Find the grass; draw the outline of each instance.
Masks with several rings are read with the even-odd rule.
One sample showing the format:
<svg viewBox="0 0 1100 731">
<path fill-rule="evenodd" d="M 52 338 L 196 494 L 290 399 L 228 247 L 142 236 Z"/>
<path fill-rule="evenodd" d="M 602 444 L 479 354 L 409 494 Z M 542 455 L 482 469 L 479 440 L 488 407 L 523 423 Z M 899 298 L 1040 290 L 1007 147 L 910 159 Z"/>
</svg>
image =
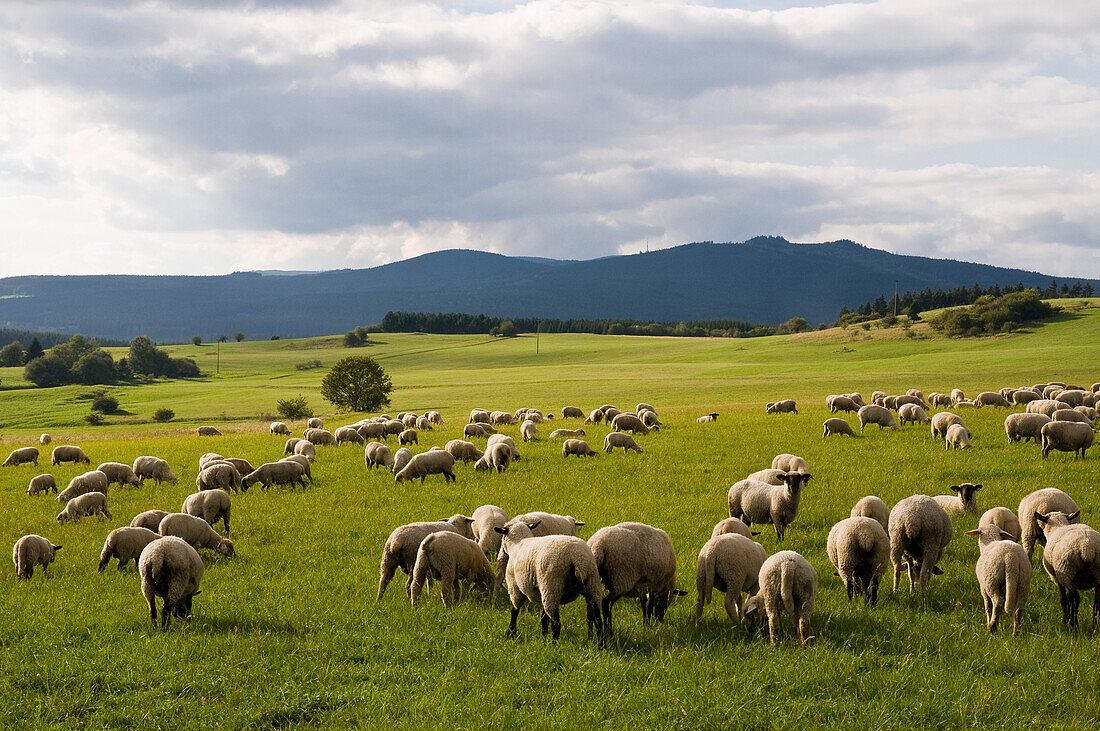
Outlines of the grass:
<svg viewBox="0 0 1100 731">
<path fill-rule="evenodd" d="M 42 465 L 0 469 L 0 533 L 8 546 L 24 533 L 39 533 L 64 546 L 48 581 L 17 582 L 12 570 L 0 574 L 0 727 L 344 728 L 349 726 L 556 727 L 643 725 L 682 728 L 803 726 L 1084 727 L 1100 716 L 1097 639 L 1062 630 L 1056 591 L 1037 563 L 1022 637 L 987 634 L 973 572 L 977 543 L 963 534 L 977 519 L 959 519 L 939 575 L 924 596 L 882 591 L 878 608 L 849 603 L 823 551 L 828 530 L 864 494 L 878 494 L 890 504 L 912 493 L 938 494 L 960 481 L 983 482 L 979 505 L 1016 507 L 1023 494 L 1056 485 L 1073 494 L 1087 519 L 1098 511 L 1096 454 L 1082 461 L 1060 452 L 1042 461 L 1035 446 L 1006 443 L 1002 410 L 989 408 L 963 414 L 975 435 L 971 450 L 949 453 L 921 427 L 822 440 L 825 394 L 852 391 L 977 390 L 1057 379 L 1088 385 L 1099 379 L 1095 354 L 1100 312 L 1084 308 L 1026 333 L 975 340 L 873 338 L 839 345 L 791 337 L 739 340 L 546 335 L 503 341 L 473 336 L 386 335 L 366 352 L 382 361 L 396 385 L 392 411 L 440 409 L 447 424 L 422 436 L 420 449 L 458 437 L 471 407 L 505 408 L 655 404 L 667 427 L 639 440 L 647 452 L 562 461 L 557 441 L 522 444 L 523 460 L 499 476 L 459 467 L 456 486 L 434 479 L 397 488 L 388 473 L 365 471 L 359 447 L 321 448 L 313 470 L 317 485 L 304 491 L 257 490 L 233 497 L 233 561 L 205 552 L 206 569 L 193 620 L 162 633 L 151 630 L 135 570 L 95 572 L 105 533 L 147 508 L 175 509 L 190 492 L 200 455 L 211 450 L 259 463 L 278 457 L 283 443 L 259 419 L 279 398 L 304 393 L 332 427 L 359 417 L 327 413 L 317 393 L 322 371 L 296 371 L 294 365 L 317 357 L 326 367 L 350 352 L 329 340 L 223 343 L 221 373 L 200 380 L 112 388 L 128 415 L 109 417 L 110 427 L 85 426 L 88 388 L 0 390 L 0 452 L 22 446 L 47 429 L 58 443 L 79 443 L 96 463 L 153 454 L 167 458 L 181 479 L 178 486 L 111 489 L 113 520 L 57 525 L 57 501 L 23 495 L 29 477 L 49 470 L 62 485 L 84 468 Z M 488 502 L 515 514 L 530 509 L 569 513 L 587 522 L 581 536 L 622 520 L 640 520 L 666 529 L 679 553 L 678 585 L 690 594 L 673 605 L 663 627 L 643 626 L 635 603 L 616 607 L 617 638 L 604 649 L 585 636 L 583 607 L 577 602 L 563 609 L 563 635 L 556 645 L 542 640 L 535 612 L 521 615 L 517 640 L 504 641 L 508 611 L 476 598 L 444 611 L 436 591 L 414 611 L 403 598 L 400 573 L 381 602 L 375 603 L 380 546 L 395 525 L 473 510 Z M 769 646 L 727 622 L 718 595 L 700 629 L 693 626 L 695 556 L 726 509 L 727 487 L 782 451 L 805 456 L 815 476 L 782 546 L 805 554 L 821 577 L 811 647 Z M 764 416 L 762 403 L 784 396 L 799 399 L 799 415 Z M 212 371 L 214 346 L 172 348 Z M 194 437 L 194 424 L 216 422 L 223 437 Z M 160 406 L 178 413 L 170 424 L 147 423 Z M 758 537 L 770 554 L 779 548 L 770 526 Z M 697 425 L 693 417 L 714 410 L 722 413 L 717 423 Z M 590 444 L 601 443 L 606 427 L 586 427 Z"/>
</svg>

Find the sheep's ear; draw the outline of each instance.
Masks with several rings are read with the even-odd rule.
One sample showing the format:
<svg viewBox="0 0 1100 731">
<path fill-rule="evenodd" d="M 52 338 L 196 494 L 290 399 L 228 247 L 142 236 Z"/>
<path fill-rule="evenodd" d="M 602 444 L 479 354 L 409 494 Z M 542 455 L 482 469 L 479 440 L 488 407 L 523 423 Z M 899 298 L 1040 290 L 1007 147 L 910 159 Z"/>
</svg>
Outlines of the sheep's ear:
<svg viewBox="0 0 1100 731">
<path fill-rule="evenodd" d="M 576 526 L 579 527 L 587 525 L 584 521 L 574 520 Z"/>
<path fill-rule="evenodd" d="M 1070 521 L 1076 520 L 1079 516 L 1080 514 L 1080 510 L 1079 510 L 1067 516 L 1067 519 Z"/>
<path fill-rule="evenodd" d="M 812 479 L 812 474 L 808 473 L 805 473 L 804 479 L 803 482 L 807 484 L 809 480 Z"/>
<path fill-rule="evenodd" d="M 751 535 L 754 536 L 758 536 L 762 533 L 760 532 L 751 532 L 750 530 Z"/>
<path fill-rule="evenodd" d="M 200 591 L 197 591 L 191 595 L 193 597 L 198 595 L 202 593 L 202 590 L 198 590 Z"/>
<path fill-rule="evenodd" d="M 534 530 L 541 524 L 542 520 L 539 520 L 532 523 L 528 523 L 528 527 L 533 531 Z"/>
<path fill-rule="evenodd" d="M 949 487 L 949 489 L 955 492 L 959 492 L 962 488 L 958 485 L 954 485 Z"/>
<path fill-rule="evenodd" d="M 974 485 L 974 491 L 979 490 L 983 488 L 983 485 L 981 484 L 976 484 L 978 485 Z"/>
<path fill-rule="evenodd" d="M 687 596 L 688 592 L 682 590 L 676 589 L 674 589 L 672 593 L 674 597 L 675 596 Z"/>
<path fill-rule="evenodd" d="M 58 551 L 56 550 L 60 550 L 64 547 L 60 545 L 53 545 L 53 550 Z"/>
<path fill-rule="evenodd" d="M 1041 523 L 1045 524 L 1048 520 L 1048 516 L 1035 511 L 1034 516 L 1035 520 Z"/>
<path fill-rule="evenodd" d="M 934 566 L 930 572 L 934 575 L 941 575 L 944 573 L 943 572 L 938 566 Z"/>
<path fill-rule="evenodd" d="M 462 516 L 464 517 L 466 522 L 469 523 L 475 522 L 474 521 L 474 519 L 472 517 Z"/>
<path fill-rule="evenodd" d="M 502 535 L 508 535 L 509 528 L 505 527 L 494 527 L 494 531 Z"/>
<path fill-rule="evenodd" d="M 967 531 L 966 530 L 966 535 L 976 536 L 981 534 L 981 529 L 975 529 Z"/>
<path fill-rule="evenodd" d="M 1015 537 L 1010 533 L 1002 529 L 1001 528 L 1000 532 L 1002 539 L 1015 540 Z"/>
</svg>

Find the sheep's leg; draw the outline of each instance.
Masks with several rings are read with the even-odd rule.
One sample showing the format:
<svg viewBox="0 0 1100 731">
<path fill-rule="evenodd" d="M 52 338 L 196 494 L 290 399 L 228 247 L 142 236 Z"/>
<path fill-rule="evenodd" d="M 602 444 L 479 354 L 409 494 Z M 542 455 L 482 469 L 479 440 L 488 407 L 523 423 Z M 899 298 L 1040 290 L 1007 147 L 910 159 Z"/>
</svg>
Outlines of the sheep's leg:
<svg viewBox="0 0 1100 731">
<path fill-rule="evenodd" d="M 118 563 L 118 571 L 123 571 L 126 565 L 128 565 L 130 558 L 129 556 L 120 556 Z"/>
<path fill-rule="evenodd" d="M 541 623 L 542 633 L 545 637 L 549 629 L 550 621 L 550 617 L 544 610 L 541 617 Z"/>
<path fill-rule="evenodd" d="M 872 607 L 877 606 L 877 600 L 880 578 L 876 576 L 872 581 L 871 584 L 870 600 L 869 602 Z"/>
<path fill-rule="evenodd" d="M 902 568 L 902 564 L 899 562 L 894 562 L 893 592 L 897 594 Z"/>
<path fill-rule="evenodd" d="M 553 641 L 557 641 L 560 635 L 561 629 L 561 622 L 560 618 L 559 607 L 557 603 L 553 602 L 550 607 L 544 610 L 550 621 L 552 636 Z"/>
<path fill-rule="evenodd" d="M 741 615 L 741 591 L 735 587 L 729 586 L 728 585 L 724 601 L 724 606 L 728 616 L 733 623 L 737 624 Z"/>
<path fill-rule="evenodd" d="M 1069 604 L 1070 622 L 1071 627 L 1075 630 L 1079 629 L 1078 620 L 1078 612 L 1080 600 L 1080 593 L 1074 588 L 1067 591 L 1068 600 Z"/>
<path fill-rule="evenodd" d="M 519 614 L 519 608 L 513 607 L 511 611 L 511 617 L 509 627 L 505 635 L 505 639 L 515 637 L 517 630 L 517 618 Z"/>
<path fill-rule="evenodd" d="M 1000 616 L 1004 610 L 1004 600 L 1000 598 L 994 598 L 991 602 L 989 621 L 988 623 L 990 634 L 996 634 Z"/>
<path fill-rule="evenodd" d="M 1023 620 L 1024 612 L 1023 606 L 1021 604 L 1015 611 L 1014 615 L 1013 630 L 1012 629 L 1013 636 L 1017 636 L 1019 632 Z"/>
<path fill-rule="evenodd" d="M 612 609 L 617 597 L 610 593 L 602 599 L 602 612 L 604 632 L 608 636 L 613 635 Z"/>
<path fill-rule="evenodd" d="M 379 586 L 376 599 L 380 601 L 389 583 L 392 579 L 397 569 L 397 562 L 396 557 L 387 553 L 383 558 L 381 564 Z"/>
<path fill-rule="evenodd" d="M 810 617 L 808 612 L 803 608 L 798 618 L 798 629 L 801 642 L 804 645 L 810 641 Z"/>
</svg>

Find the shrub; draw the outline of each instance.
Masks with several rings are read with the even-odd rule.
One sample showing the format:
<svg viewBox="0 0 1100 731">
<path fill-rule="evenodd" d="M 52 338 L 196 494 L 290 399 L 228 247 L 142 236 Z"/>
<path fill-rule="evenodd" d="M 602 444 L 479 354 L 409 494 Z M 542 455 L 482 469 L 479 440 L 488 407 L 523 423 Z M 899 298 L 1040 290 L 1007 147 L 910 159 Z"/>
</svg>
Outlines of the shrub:
<svg viewBox="0 0 1100 731">
<path fill-rule="evenodd" d="M 490 329 L 490 335 L 500 337 L 516 337 L 517 331 L 515 324 L 510 320 L 504 320 L 497 326 Z"/>
<path fill-rule="evenodd" d="M 118 412 L 119 403 L 117 399 L 112 396 L 108 395 L 106 391 L 99 390 L 93 394 L 91 408 L 93 412 L 98 412 L 102 414 L 112 414 Z"/>
<path fill-rule="evenodd" d="M 85 416 L 85 421 L 92 426 L 98 426 L 104 424 L 105 422 L 103 415 L 96 411 L 92 411 L 91 413 Z"/>
<path fill-rule="evenodd" d="M 164 423 L 170 421 L 175 415 L 173 410 L 166 408 L 160 408 L 155 411 L 153 415 L 153 421 L 160 423 Z"/>
<path fill-rule="evenodd" d="M 360 326 L 346 333 L 344 337 L 344 343 L 345 347 L 360 347 L 372 344 L 371 343 L 367 328 Z"/>
<path fill-rule="evenodd" d="M 367 356 L 349 356 L 336 363 L 322 381 L 321 388 L 321 395 L 339 408 L 358 412 L 373 411 L 390 403 L 389 395 L 393 388 L 391 380 L 384 370 L 374 359 Z"/>
<path fill-rule="evenodd" d="M 238 331 L 234 334 L 234 338 L 236 342 L 240 342 L 244 340 L 245 336 L 243 333 Z"/>
<path fill-rule="evenodd" d="M 192 345 L 199 346 L 202 344 L 203 340 L 201 336 L 196 335 L 191 338 Z"/>
<path fill-rule="evenodd" d="M 14 341 L 0 349 L 0 367 L 17 367 L 24 364 L 24 352 L 20 341 Z"/>
<path fill-rule="evenodd" d="M 1021 323 L 1048 318 L 1058 311 L 1042 300 L 1037 290 L 1026 290 L 1021 292 L 1012 292 L 999 297 L 985 295 L 977 299 L 972 306 L 947 311 L 929 321 L 932 326 L 950 336 L 976 337 L 987 333 L 1008 332 L 1018 328 Z"/>
<path fill-rule="evenodd" d="M 307 419 L 313 416 L 314 412 L 309 406 L 307 400 L 302 394 L 297 397 L 277 401 L 277 411 L 280 416 L 288 420 L 296 420 Z"/>
<path fill-rule="evenodd" d="M 300 371 L 314 369 L 322 367 L 322 364 L 320 360 L 315 359 L 313 360 L 304 362 L 296 364 L 296 369 Z"/>
</svg>

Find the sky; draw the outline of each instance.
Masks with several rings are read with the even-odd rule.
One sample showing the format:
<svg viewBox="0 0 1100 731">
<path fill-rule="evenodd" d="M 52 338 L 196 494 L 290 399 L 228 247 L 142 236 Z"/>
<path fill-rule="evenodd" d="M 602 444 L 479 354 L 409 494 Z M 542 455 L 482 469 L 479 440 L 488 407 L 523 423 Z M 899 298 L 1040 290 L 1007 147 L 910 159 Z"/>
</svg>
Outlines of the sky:
<svg viewBox="0 0 1100 731">
<path fill-rule="evenodd" d="M 391 2 L 7 0 L 0 5 L 0 275 L 110 273 L 214 274 L 257 269 L 310 270 L 369 267 L 441 249 L 470 248 L 513 255 L 584 259 L 706 240 L 739 241 L 758 235 L 779 235 L 800 243 L 846 239 L 884 250 L 1025 268 L 1058 275 L 1100 278 L 1100 4 L 1094 0 L 886 0 L 866 3 L 718 2 Z"/>
</svg>

